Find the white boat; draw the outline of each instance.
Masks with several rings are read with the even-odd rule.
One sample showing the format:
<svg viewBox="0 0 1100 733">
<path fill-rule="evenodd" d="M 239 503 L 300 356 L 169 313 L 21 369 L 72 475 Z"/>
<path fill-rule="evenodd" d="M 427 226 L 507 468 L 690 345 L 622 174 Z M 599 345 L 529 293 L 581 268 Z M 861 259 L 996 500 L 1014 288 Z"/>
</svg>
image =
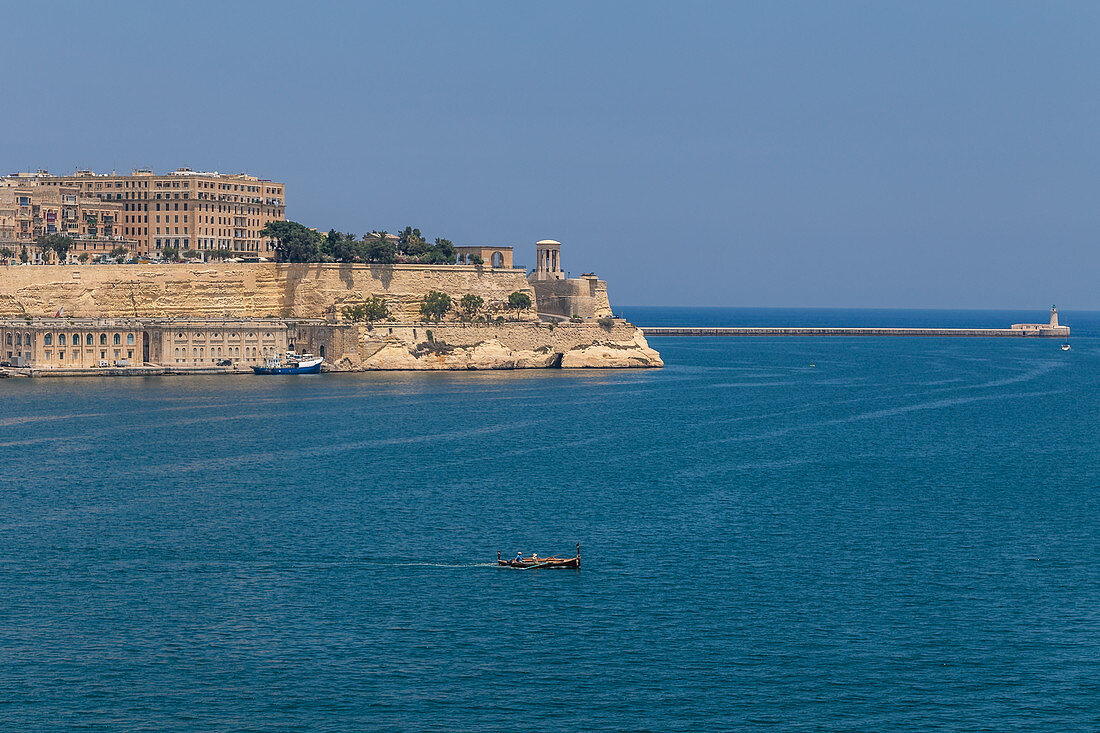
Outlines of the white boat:
<svg viewBox="0 0 1100 733">
<path fill-rule="evenodd" d="M 253 366 L 254 374 L 270 375 L 275 374 L 315 374 L 320 372 L 321 365 L 324 361 L 323 357 L 318 357 L 311 354 L 298 354 L 289 350 L 284 358 L 277 354 L 265 360 L 262 366 Z"/>
</svg>

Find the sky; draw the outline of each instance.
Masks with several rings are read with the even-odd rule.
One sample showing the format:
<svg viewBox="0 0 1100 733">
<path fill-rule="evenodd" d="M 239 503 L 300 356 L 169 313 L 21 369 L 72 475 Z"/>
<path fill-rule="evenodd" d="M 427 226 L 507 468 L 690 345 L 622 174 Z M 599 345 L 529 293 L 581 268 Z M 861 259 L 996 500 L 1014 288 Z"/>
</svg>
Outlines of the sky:
<svg viewBox="0 0 1100 733">
<path fill-rule="evenodd" d="M 356 233 L 411 225 L 459 244 L 512 244 L 518 263 L 533 267 L 536 240 L 561 240 L 563 267 L 573 275 L 593 271 L 608 281 L 612 305 L 985 308 L 1100 309 L 1100 149 L 1100 4 L 1089 2 L 554 2 L 197 2 L 4 3 L 5 32 L 0 51 L 0 173 L 43 168 L 54 172 L 189 168 L 253 174 L 287 184 L 287 217 L 312 227 Z"/>
</svg>

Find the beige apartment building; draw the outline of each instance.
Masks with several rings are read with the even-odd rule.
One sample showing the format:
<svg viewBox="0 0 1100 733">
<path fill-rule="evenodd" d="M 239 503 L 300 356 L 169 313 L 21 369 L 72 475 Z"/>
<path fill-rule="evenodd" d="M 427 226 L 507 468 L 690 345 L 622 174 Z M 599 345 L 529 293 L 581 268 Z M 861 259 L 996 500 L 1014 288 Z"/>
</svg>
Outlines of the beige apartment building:
<svg viewBox="0 0 1100 733">
<path fill-rule="evenodd" d="M 130 175 L 102 174 L 83 169 L 71 175 L 55 176 L 42 171 L 34 174 L 19 174 L 20 180 L 32 180 L 43 187 L 74 188 L 79 195 L 121 207 L 118 235 L 136 242 L 136 254 L 157 259 L 165 248 L 196 251 L 206 260 L 214 250 L 229 250 L 230 256 L 245 259 L 273 259 L 274 242 L 259 236 L 267 222 L 285 219 L 285 185 L 246 174 L 227 174 L 199 172 L 181 168 L 169 174 L 156 174 L 147 169 L 135 169 Z"/>
<path fill-rule="evenodd" d="M 36 174 L 22 174 L 0 180 L 0 248 L 7 248 L 18 254 L 25 247 L 32 262 L 41 262 L 41 253 L 35 249 L 35 241 L 42 235 L 59 234 L 71 237 L 74 241 L 74 248 L 69 254 L 69 261 L 77 261 L 83 253 L 91 259 L 108 254 L 120 245 L 133 252 L 137 242 L 122 235 L 123 204 L 82 194 L 77 187 L 69 185 L 46 185 L 35 179 Z"/>
</svg>

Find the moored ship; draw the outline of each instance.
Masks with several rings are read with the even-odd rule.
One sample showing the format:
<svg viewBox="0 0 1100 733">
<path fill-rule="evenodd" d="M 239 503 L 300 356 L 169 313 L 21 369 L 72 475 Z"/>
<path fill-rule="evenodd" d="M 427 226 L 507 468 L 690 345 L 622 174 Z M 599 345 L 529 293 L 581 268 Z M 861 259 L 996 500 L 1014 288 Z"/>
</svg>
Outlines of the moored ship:
<svg viewBox="0 0 1100 733">
<path fill-rule="evenodd" d="M 266 375 L 277 374 L 316 374 L 320 372 L 320 368 L 324 359 L 310 354 L 298 354 L 289 350 L 284 357 L 276 354 L 266 359 L 262 365 L 253 367 L 254 373 Z"/>
</svg>

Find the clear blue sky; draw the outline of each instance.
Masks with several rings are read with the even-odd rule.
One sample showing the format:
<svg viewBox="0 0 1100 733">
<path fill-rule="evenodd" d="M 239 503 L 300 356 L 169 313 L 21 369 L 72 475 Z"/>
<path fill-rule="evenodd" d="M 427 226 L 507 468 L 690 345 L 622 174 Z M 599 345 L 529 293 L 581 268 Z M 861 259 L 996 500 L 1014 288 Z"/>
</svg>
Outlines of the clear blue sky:
<svg viewBox="0 0 1100 733">
<path fill-rule="evenodd" d="M 562 240 L 564 266 L 572 272 L 595 271 L 609 280 L 613 304 L 972 307 L 1100 308 L 1100 151 L 1100 3 L 916 2 L 531 3 L 510 1 L 422 3 L 6 3 L 0 59 L 0 113 L 0 171 L 192 167 L 227 172 L 245 171 L 287 182 L 288 216 L 312 226 L 355 232 L 411 225 L 459 243 L 513 243 L 520 263 L 534 264 L 533 242 L 548 237 Z"/>
</svg>

